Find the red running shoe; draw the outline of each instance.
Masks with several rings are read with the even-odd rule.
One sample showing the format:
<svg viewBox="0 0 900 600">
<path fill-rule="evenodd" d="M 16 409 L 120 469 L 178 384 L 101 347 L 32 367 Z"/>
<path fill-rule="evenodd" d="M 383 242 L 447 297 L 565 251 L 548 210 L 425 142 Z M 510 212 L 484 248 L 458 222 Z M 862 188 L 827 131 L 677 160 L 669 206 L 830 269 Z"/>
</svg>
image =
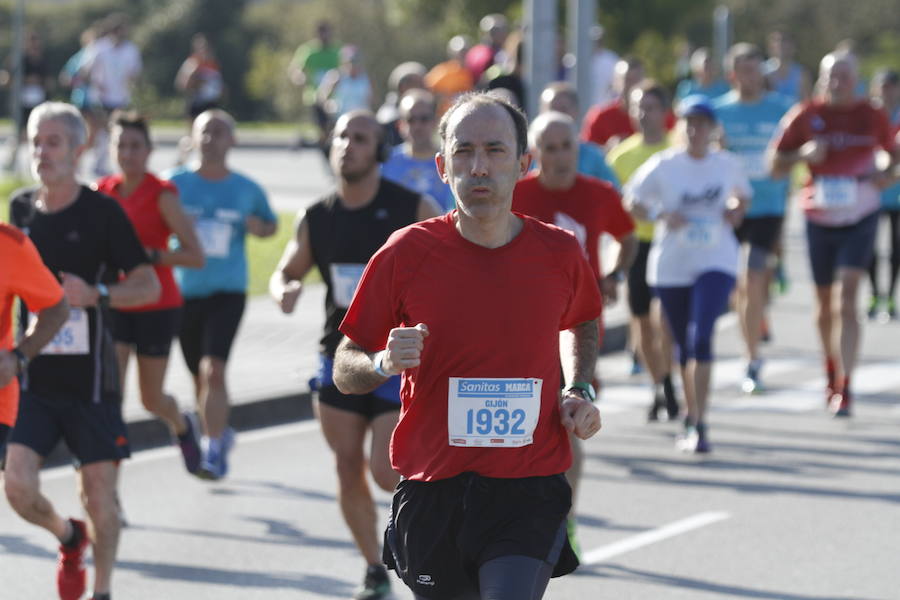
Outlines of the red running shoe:
<svg viewBox="0 0 900 600">
<path fill-rule="evenodd" d="M 828 409 L 832 416 L 838 418 L 851 416 L 851 396 L 849 391 L 845 390 L 845 391 L 833 394 L 830 400 Z"/>
<path fill-rule="evenodd" d="M 57 586 L 60 600 L 79 600 L 85 592 L 86 586 L 86 570 L 84 564 L 84 554 L 87 547 L 90 542 L 85 524 L 82 520 L 70 519 L 77 541 L 73 547 L 60 544 L 57 569 Z"/>
</svg>

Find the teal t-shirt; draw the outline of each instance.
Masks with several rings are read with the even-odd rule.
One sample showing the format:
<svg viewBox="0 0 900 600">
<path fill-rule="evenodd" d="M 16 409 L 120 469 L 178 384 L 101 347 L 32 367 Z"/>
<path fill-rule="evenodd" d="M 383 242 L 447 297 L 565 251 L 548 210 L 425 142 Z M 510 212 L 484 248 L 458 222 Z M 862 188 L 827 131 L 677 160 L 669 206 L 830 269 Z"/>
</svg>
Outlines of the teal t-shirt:
<svg viewBox="0 0 900 600">
<path fill-rule="evenodd" d="M 608 164 L 603 149 L 599 146 L 590 142 L 579 142 L 579 146 L 577 171 L 582 174 L 591 176 L 611 183 L 617 190 L 621 191 L 620 183 L 615 173 Z"/>
<path fill-rule="evenodd" d="M 883 209 L 891 211 L 900 211 L 900 182 L 887 188 L 882 191 L 881 202 Z M 897 108 L 889 117 L 892 130 L 895 133 L 900 131 L 900 108 Z"/>
<path fill-rule="evenodd" d="M 264 191 L 257 183 L 242 175 L 232 172 L 222 180 L 207 180 L 190 168 L 182 167 L 167 173 L 166 177 L 177 187 L 185 213 L 192 219 L 206 258 L 206 265 L 200 269 L 176 267 L 175 272 L 177 281 L 185 298 L 205 297 L 220 292 L 247 292 L 248 278 L 245 240 L 247 233 L 245 223 L 246 218 L 252 215 L 272 224 L 278 219 L 271 209 Z"/>
<path fill-rule="evenodd" d="M 783 216 L 789 188 L 789 179 L 773 179 L 769 175 L 765 152 L 778 129 L 780 120 L 793 104 L 789 98 L 774 92 L 767 93 L 756 103 L 744 103 L 740 101 L 737 92 L 733 91 L 713 100 L 713 106 L 724 131 L 726 147 L 739 158 L 751 183 L 753 195 L 746 217 Z"/>
<path fill-rule="evenodd" d="M 381 167 L 382 174 L 385 178 L 408 188 L 421 194 L 428 194 L 437 201 L 446 213 L 455 207 L 455 200 L 449 186 L 441 180 L 433 158 L 418 159 L 405 154 L 402 145 L 394 148 L 390 157 Z"/>
<path fill-rule="evenodd" d="M 726 81 L 721 79 L 714 81 L 706 86 L 702 86 L 692 78 L 683 80 L 677 85 L 675 95 L 675 103 L 677 109 L 677 103 L 689 96 L 694 95 L 701 95 L 711 100 L 729 92 L 730 86 Z"/>
</svg>

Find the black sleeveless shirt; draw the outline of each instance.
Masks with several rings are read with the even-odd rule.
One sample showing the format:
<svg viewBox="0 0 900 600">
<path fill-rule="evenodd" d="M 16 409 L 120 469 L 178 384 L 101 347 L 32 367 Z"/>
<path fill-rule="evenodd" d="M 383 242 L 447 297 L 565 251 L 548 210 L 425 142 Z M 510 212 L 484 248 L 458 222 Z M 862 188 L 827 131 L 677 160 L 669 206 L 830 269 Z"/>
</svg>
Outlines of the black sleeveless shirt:
<svg viewBox="0 0 900 600">
<path fill-rule="evenodd" d="M 387 240 L 394 231 L 416 222 L 421 195 L 382 178 L 375 196 L 370 203 L 359 209 L 348 209 L 342 205 L 336 192 L 315 203 L 306 212 L 313 258 L 327 287 L 325 302 L 326 319 L 323 336 L 320 341 L 320 351 L 332 359 L 342 336 L 338 330 L 363 269 L 370 258 Z"/>
</svg>

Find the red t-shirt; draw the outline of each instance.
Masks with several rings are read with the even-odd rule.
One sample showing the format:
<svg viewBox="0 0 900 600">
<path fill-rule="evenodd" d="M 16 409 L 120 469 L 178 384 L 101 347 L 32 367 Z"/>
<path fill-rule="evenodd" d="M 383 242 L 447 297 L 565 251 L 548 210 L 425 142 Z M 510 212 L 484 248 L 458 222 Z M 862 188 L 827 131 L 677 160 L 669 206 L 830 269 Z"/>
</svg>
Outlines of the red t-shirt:
<svg viewBox="0 0 900 600">
<path fill-rule="evenodd" d="M 799 193 L 801 204 L 810 220 L 825 225 L 842 225 L 855 223 L 880 207 L 880 193 L 871 183 L 861 182 L 853 205 L 820 209 L 815 201 L 817 184 L 829 177 L 860 179 L 875 172 L 875 151 L 880 147 L 889 152 L 894 152 L 895 143 L 887 115 L 882 109 L 872 106 L 868 100 L 862 99 L 847 106 L 836 106 L 817 100 L 799 105 L 790 111 L 783 119 L 780 136 L 773 142 L 777 151 L 796 151 L 805 143 L 814 139 L 823 139 L 828 147 L 823 163 L 808 166 L 812 177 Z"/>
<path fill-rule="evenodd" d="M 625 139 L 636 132 L 634 125 L 622 101 L 615 100 L 605 105 L 596 105 L 587 112 L 582 123 L 581 136 L 582 141 L 589 141 L 604 146 L 613 138 Z M 667 130 L 671 130 L 674 126 L 676 121 L 674 113 L 670 110 L 665 115 L 665 125 Z"/>
<path fill-rule="evenodd" d="M 384 349 L 391 328 L 425 323 L 429 329 L 419 367 L 402 373 L 400 418 L 391 440 L 391 465 L 406 478 L 427 481 L 445 479 L 470 470 L 487 477 L 514 478 L 564 473 L 571 464 L 571 448 L 559 415 L 559 332 L 599 317 L 601 299 L 592 271 L 571 234 L 523 215 L 523 229 L 509 244 L 490 250 L 463 239 L 454 225 L 455 212 L 409 226 L 394 233 L 368 264 L 340 330 L 367 351 Z M 450 378 L 526 378 L 542 381 L 537 418 L 532 444 L 515 447 L 464 447 L 451 445 L 449 417 Z"/>
<path fill-rule="evenodd" d="M 0 223 L 0 305 L 0 349 L 9 350 L 14 347 L 12 310 L 16 296 L 22 298 L 30 312 L 37 313 L 60 302 L 63 297 L 63 290 L 56 279 L 43 263 L 38 252 L 29 238 L 16 228 Z M 19 391 L 18 380 L 14 377 L 11 382 L 0 390 L 0 424 L 13 426 L 17 415 Z"/>
<path fill-rule="evenodd" d="M 532 172 L 516 184 L 513 199 L 513 210 L 555 225 L 572 233 L 578 240 L 590 263 L 598 280 L 603 276 L 600 254 L 601 234 L 606 233 L 619 240 L 634 231 L 635 225 L 631 216 L 625 211 L 619 192 L 609 183 L 595 178 L 578 174 L 572 187 L 566 190 L 548 190 L 541 184 L 537 173 Z"/>
<path fill-rule="evenodd" d="M 133 225 L 141 243 L 146 248 L 151 248 L 163 251 L 167 249 L 171 232 L 158 206 L 160 195 L 165 192 L 178 193 L 174 184 L 158 178 L 150 173 L 146 173 L 143 180 L 130 196 L 122 197 L 117 189 L 122 182 L 122 175 L 113 175 L 102 178 L 96 184 L 99 191 L 117 200 Z M 136 311 L 140 312 L 180 307 L 184 303 L 170 266 L 156 264 L 154 269 L 161 285 L 161 294 L 157 302 L 143 306 L 117 309 L 123 311 Z"/>
</svg>

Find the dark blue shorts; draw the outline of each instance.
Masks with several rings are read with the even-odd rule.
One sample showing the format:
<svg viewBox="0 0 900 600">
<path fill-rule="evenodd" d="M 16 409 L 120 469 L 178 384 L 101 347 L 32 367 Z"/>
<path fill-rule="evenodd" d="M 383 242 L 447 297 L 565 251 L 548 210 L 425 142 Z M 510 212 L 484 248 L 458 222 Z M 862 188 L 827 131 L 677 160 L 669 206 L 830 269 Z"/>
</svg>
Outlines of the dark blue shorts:
<svg viewBox="0 0 900 600">
<path fill-rule="evenodd" d="M 349 395 L 341 393 L 333 383 L 333 359 L 320 354 L 319 370 L 315 378 L 310 381 L 310 387 L 317 395 L 319 401 L 335 408 L 359 414 L 371 420 L 382 414 L 400 410 L 400 376 L 392 376 L 383 384 L 368 394 L 356 395 Z"/>
<path fill-rule="evenodd" d="M 837 227 L 829 227 L 818 225 L 808 221 L 806 230 L 811 268 L 816 286 L 827 286 L 833 283 L 838 268 L 846 267 L 867 270 L 871 263 L 877 229 L 878 213 L 876 212 L 864 218 L 856 224 Z"/>
<path fill-rule="evenodd" d="M 43 398 L 24 390 L 21 394 L 17 420 L 8 441 L 26 446 L 42 457 L 47 457 L 62 439 L 80 465 L 104 461 L 117 461 L 130 457 L 130 452 L 126 426 L 122 418 L 121 405 L 115 402 L 95 402 L 79 399 L 65 400 Z"/>
</svg>

